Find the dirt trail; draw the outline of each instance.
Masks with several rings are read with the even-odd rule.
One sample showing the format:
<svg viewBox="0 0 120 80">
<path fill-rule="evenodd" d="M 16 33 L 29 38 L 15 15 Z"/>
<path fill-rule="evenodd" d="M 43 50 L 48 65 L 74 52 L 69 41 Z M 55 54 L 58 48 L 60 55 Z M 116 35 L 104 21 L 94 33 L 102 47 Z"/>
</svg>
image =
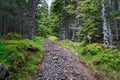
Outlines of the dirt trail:
<svg viewBox="0 0 120 80">
<path fill-rule="evenodd" d="M 38 78 L 35 80 L 95 80 L 95 79 L 92 74 L 92 71 L 86 66 L 82 60 L 81 60 L 71 52 L 71 51 L 56 44 L 55 44 L 48 40 L 47 40 L 43 42 L 45 49 L 45 54 L 42 62 L 40 68 L 38 75 Z"/>
</svg>

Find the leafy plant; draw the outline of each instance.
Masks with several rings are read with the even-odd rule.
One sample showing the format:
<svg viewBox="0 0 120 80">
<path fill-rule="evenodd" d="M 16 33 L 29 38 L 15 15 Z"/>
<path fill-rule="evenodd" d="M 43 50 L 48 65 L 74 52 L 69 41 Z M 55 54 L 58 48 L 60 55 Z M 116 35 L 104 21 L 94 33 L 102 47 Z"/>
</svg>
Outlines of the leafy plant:
<svg viewBox="0 0 120 80">
<path fill-rule="evenodd" d="M 82 53 L 80 54 L 86 55 L 87 54 L 94 55 L 98 54 L 103 51 L 103 46 L 102 45 L 98 45 L 94 43 L 95 44 L 90 44 L 84 47 Z"/>
<path fill-rule="evenodd" d="M 57 42 L 58 40 L 59 39 L 55 36 L 49 36 L 48 39 L 54 42 Z"/>
<path fill-rule="evenodd" d="M 104 64 L 102 63 L 107 64 L 112 68 L 116 70 L 120 70 L 120 59 L 119 61 L 120 57 L 120 52 L 117 50 L 108 49 L 104 51 L 105 55 L 103 55 L 101 59 L 98 61 L 102 64 Z"/>
<path fill-rule="evenodd" d="M 6 37 L 6 39 L 11 40 L 17 40 L 22 39 L 22 36 L 20 34 L 14 33 L 8 33 Z"/>
</svg>

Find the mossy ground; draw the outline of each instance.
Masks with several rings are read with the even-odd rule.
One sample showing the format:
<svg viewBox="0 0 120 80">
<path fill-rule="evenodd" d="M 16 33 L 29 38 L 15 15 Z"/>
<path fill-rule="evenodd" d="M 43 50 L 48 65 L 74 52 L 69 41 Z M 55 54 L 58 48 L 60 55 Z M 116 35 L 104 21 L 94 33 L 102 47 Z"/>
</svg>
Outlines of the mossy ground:
<svg viewBox="0 0 120 80">
<path fill-rule="evenodd" d="M 42 42 L 43 38 L 37 37 L 34 40 L 34 41 L 26 39 L 22 39 L 14 40 L 11 38 L 9 40 L 1 38 L 0 41 L 0 63 L 2 63 L 6 66 L 7 66 L 9 70 L 11 75 L 10 76 L 9 80 L 30 80 L 30 78 L 31 78 L 29 73 L 35 73 L 38 66 L 38 62 L 40 61 L 43 56 L 44 48 L 43 50 Z"/>
<path fill-rule="evenodd" d="M 47 39 L 52 41 L 53 42 L 57 42 L 58 40 L 59 39 L 55 36 L 48 36 L 48 38 Z"/>
<path fill-rule="evenodd" d="M 112 50 L 114 49 L 105 48 L 103 44 L 97 43 L 90 44 L 86 44 L 83 42 L 79 43 L 81 42 L 72 42 L 67 40 L 63 40 L 63 41 L 56 42 L 62 46 L 70 49 L 76 53 L 81 58 L 94 70 L 94 74 L 97 79 L 98 80 L 119 80 L 120 78 L 120 54 L 119 50 L 116 49 Z"/>
</svg>

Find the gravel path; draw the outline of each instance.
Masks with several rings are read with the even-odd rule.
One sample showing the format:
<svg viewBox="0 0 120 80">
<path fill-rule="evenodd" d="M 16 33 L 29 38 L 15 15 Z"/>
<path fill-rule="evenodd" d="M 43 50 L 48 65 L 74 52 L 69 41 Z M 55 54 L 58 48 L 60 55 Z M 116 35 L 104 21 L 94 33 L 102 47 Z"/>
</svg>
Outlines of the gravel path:
<svg viewBox="0 0 120 80">
<path fill-rule="evenodd" d="M 48 40 L 47 40 L 43 42 L 45 48 L 45 52 L 44 57 L 41 64 L 40 69 L 38 73 L 38 78 L 35 80 L 95 80 L 95 79 L 92 74 L 92 71 L 85 65 L 86 64 L 71 52 L 71 51 L 56 44 L 55 44 Z"/>
</svg>

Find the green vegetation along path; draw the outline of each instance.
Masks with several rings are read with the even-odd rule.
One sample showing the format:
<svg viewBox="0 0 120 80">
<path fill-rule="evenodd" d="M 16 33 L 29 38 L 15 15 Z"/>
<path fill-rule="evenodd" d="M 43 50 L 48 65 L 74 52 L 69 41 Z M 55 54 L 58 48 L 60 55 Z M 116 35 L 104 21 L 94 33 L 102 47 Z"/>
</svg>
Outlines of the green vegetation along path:
<svg viewBox="0 0 120 80">
<path fill-rule="evenodd" d="M 40 66 L 40 71 L 39 69 L 37 80 L 95 80 L 95 79 L 90 68 L 81 60 L 69 50 L 58 45 L 51 42 L 52 41 L 47 40 L 43 42 L 45 48 L 45 52 L 44 57 Z"/>
</svg>

